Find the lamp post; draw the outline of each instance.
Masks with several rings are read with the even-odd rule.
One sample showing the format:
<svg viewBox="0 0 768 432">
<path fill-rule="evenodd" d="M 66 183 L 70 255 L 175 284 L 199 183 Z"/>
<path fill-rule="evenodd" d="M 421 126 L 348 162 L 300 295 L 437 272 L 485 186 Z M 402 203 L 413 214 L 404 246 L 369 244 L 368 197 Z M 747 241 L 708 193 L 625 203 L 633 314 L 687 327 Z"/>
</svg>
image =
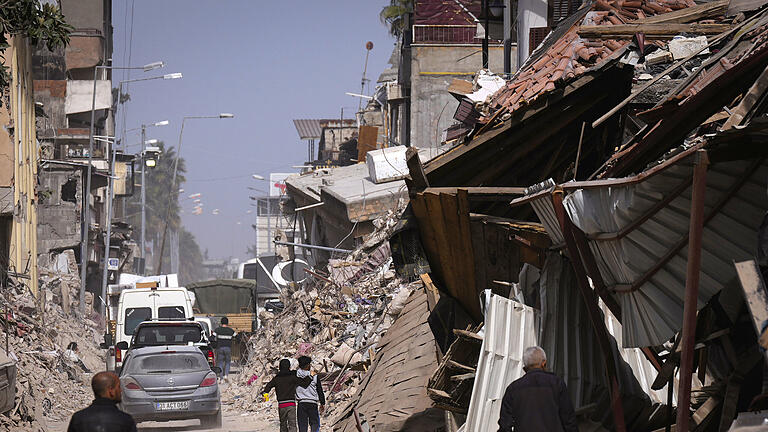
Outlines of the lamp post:
<svg viewBox="0 0 768 432">
<path fill-rule="evenodd" d="M 272 249 L 271 225 L 271 198 L 268 191 L 266 195 L 267 209 L 267 253 L 270 253 Z M 252 177 L 254 180 L 261 181 L 268 181 L 262 176 L 257 174 L 253 174 Z M 257 205 L 257 228 L 258 226 L 258 207 Z M 257 248 L 258 250 L 258 243 Z"/>
<path fill-rule="evenodd" d="M 88 197 L 90 193 L 92 170 L 95 118 L 95 107 L 98 71 L 100 70 L 142 70 L 146 72 L 164 67 L 164 62 L 153 62 L 140 67 L 118 67 L 103 65 L 94 66 L 92 102 L 90 123 L 89 130 L 89 149 L 87 170 L 86 185 L 83 196 L 84 207 L 83 212 L 83 222 L 81 230 L 81 255 L 80 259 L 81 263 L 80 276 L 81 281 L 80 292 L 80 313 L 85 314 L 85 295 L 87 274 L 89 229 L 90 225 L 90 205 Z"/>
<path fill-rule="evenodd" d="M 145 156 L 147 144 L 153 144 L 157 143 L 157 140 L 146 140 L 146 127 L 156 127 L 165 126 L 169 124 L 168 120 L 161 121 L 148 124 L 143 124 L 138 128 L 132 129 L 127 131 L 141 129 L 141 143 L 142 147 L 141 156 L 141 165 L 142 169 L 141 174 L 141 190 L 140 194 L 141 200 L 141 220 L 140 239 L 141 257 L 146 262 L 145 256 L 146 252 L 146 197 L 146 161 Z M 144 268 L 147 266 L 145 264 L 142 269 L 142 275 L 145 274 Z"/>
<path fill-rule="evenodd" d="M 176 157 L 174 161 L 174 166 L 172 180 L 169 185 L 169 190 L 168 194 L 169 198 L 178 199 L 177 194 L 172 194 L 175 187 L 175 181 L 177 176 L 178 162 L 180 157 L 182 145 L 182 141 L 185 122 L 192 119 L 229 119 L 234 118 L 234 114 L 230 113 L 221 113 L 217 115 L 201 116 L 187 116 L 183 117 L 180 131 L 178 147 L 176 153 Z M 162 259 L 167 236 L 167 232 L 170 216 L 171 204 L 169 201 L 167 208 L 167 212 L 165 220 L 159 256 L 157 261 L 158 265 L 157 266 L 156 274 L 161 274 L 162 268 Z"/>
</svg>

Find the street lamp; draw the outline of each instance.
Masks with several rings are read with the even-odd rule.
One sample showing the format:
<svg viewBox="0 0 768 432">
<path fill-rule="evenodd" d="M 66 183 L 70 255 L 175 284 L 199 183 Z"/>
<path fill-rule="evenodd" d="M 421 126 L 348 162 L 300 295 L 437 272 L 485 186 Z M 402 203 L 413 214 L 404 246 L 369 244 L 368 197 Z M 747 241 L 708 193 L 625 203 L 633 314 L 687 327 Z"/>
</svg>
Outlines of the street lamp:
<svg viewBox="0 0 768 432">
<path fill-rule="evenodd" d="M 95 107 L 98 71 L 101 70 L 142 70 L 146 72 L 158 69 L 164 67 L 164 63 L 161 61 L 147 64 L 140 67 L 118 67 L 103 65 L 94 66 L 93 86 L 91 115 L 89 133 L 89 148 L 86 185 L 85 191 L 84 202 L 83 220 L 81 236 L 81 269 L 80 277 L 81 281 L 80 292 L 80 312 L 85 314 L 85 296 L 87 272 L 88 254 L 88 244 L 90 221 L 90 207 L 87 196 L 90 192 L 93 160 L 94 129 L 95 123 Z"/>
<path fill-rule="evenodd" d="M 183 133 L 185 122 L 192 119 L 229 119 L 234 118 L 234 114 L 230 113 L 221 113 L 217 115 L 201 116 L 187 116 L 183 117 L 180 131 L 178 147 L 176 153 L 172 178 L 169 188 L 168 196 L 178 200 L 178 197 L 173 195 L 172 193 L 177 175 L 178 166 L 178 162 L 181 154 Z M 171 206 L 170 203 L 167 207 L 167 213 L 164 223 L 163 236 L 162 238 L 156 274 L 161 274 L 162 268 L 162 259 L 165 246 L 170 215 Z"/>
</svg>

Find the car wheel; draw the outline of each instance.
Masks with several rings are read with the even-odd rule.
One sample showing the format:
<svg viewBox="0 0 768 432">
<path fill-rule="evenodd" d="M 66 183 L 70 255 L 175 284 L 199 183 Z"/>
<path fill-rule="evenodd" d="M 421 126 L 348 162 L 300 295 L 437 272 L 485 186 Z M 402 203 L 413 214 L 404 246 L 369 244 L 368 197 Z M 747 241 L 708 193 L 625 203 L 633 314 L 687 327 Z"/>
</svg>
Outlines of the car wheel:
<svg viewBox="0 0 768 432">
<path fill-rule="evenodd" d="M 222 411 L 220 410 L 217 414 L 203 417 L 200 419 L 202 427 L 212 429 L 221 428 L 223 424 L 223 420 Z"/>
</svg>

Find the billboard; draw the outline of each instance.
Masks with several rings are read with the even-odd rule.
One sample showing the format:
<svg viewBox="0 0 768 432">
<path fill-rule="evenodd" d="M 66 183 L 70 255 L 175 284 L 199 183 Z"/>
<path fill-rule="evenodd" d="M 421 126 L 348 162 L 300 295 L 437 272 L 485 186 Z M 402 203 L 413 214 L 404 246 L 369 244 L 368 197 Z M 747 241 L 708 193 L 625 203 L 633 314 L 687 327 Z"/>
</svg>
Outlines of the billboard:
<svg viewBox="0 0 768 432">
<path fill-rule="evenodd" d="M 295 173 L 271 173 L 270 176 L 269 195 L 273 197 L 277 197 L 282 196 L 286 194 L 286 190 L 285 179 Z"/>
</svg>

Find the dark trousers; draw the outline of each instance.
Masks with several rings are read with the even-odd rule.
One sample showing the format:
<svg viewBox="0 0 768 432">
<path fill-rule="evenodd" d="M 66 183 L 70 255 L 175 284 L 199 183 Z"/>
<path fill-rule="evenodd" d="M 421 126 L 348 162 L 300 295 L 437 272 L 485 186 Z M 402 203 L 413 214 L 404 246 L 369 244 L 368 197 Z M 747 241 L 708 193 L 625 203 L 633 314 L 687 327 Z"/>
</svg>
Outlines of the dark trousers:
<svg viewBox="0 0 768 432">
<path fill-rule="evenodd" d="M 308 425 L 310 428 L 310 432 L 319 432 L 320 428 L 320 419 L 317 403 L 303 402 L 298 403 L 297 413 L 298 427 L 299 432 L 307 432 Z"/>
<path fill-rule="evenodd" d="M 222 377 L 228 377 L 230 369 L 231 355 L 231 347 L 221 347 L 216 350 L 216 360 L 217 366 L 221 368 L 222 371 L 221 374 Z"/>
</svg>

